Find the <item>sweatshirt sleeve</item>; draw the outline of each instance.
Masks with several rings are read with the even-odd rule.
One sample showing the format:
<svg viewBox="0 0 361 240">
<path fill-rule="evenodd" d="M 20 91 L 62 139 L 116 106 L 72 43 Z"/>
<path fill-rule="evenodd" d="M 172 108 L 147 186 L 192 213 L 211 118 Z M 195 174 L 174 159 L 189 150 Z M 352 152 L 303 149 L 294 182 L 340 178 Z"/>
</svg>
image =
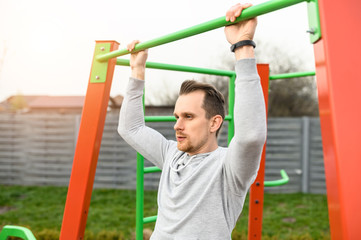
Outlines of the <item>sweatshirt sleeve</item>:
<svg viewBox="0 0 361 240">
<path fill-rule="evenodd" d="M 143 97 L 144 81 L 133 78 L 130 78 L 120 112 L 118 128 L 118 132 L 123 139 L 132 147 L 155 165 L 162 169 L 165 155 L 170 143 L 163 135 L 151 128 L 145 126 L 142 98 Z"/>
<path fill-rule="evenodd" d="M 266 138 L 266 114 L 264 98 L 259 76 L 257 71 L 255 59 L 242 59 L 236 62 L 235 70 L 236 70 L 235 94 L 234 117 L 234 126 L 235 124 L 234 136 L 229 145 L 224 164 L 225 176 L 227 182 L 232 192 L 239 195 L 245 195 L 248 189 L 256 177 L 260 162 L 262 151 Z"/>
</svg>

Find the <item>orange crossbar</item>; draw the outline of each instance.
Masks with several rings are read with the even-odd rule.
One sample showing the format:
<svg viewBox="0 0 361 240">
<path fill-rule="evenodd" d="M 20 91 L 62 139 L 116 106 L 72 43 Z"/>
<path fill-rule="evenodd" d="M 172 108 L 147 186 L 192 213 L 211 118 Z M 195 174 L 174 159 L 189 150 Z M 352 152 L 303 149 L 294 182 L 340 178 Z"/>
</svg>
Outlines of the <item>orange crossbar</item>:
<svg viewBox="0 0 361 240">
<path fill-rule="evenodd" d="M 109 99 L 110 91 L 116 60 L 115 58 L 108 61 L 108 67 L 106 73 L 106 80 L 102 83 L 92 83 L 89 78 L 89 83 L 83 108 L 78 138 L 68 190 L 62 225 L 60 236 L 60 240 L 81 240 L 83 239 L 93 186 L 97 163 L 101 142 L 105 120 Z M 112 41 L 97 41 L 95 48 L 100 48 L 99 44 L 106 43 L 110 43 L 110 52 L 118 49 L 119 43 Z M 91 70 L 94 71 L 94 62 Z"/>
</svg>

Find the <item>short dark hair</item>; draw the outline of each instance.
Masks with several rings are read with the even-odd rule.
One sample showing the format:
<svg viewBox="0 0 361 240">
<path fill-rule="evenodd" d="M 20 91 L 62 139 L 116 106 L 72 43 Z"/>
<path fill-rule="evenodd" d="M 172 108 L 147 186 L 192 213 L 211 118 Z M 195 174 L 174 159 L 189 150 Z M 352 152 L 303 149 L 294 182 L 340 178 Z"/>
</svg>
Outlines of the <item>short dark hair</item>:
<svg viewBox="0 0 361 240">
<path fill-rule="evenodd" d="M 218 136 L 220 130 L 223 124 L 223 123 L 225 116 L 225 100 L 223 94 L 219 91 L 212 85 L 207 83 L 199 82 L 192 80 L 187 80 L 182 83 L 179 93 L 179 95 L 185 95 L 199 90 L 204 92 L 205 96 L 203 102 L 202 107 L 206 112 L 206 118 L 209 119 L 214 116 L 219 114 L 222 118 L 222 123 L 220 127 L 216 132 L 216 136 Z"/>
</svg>

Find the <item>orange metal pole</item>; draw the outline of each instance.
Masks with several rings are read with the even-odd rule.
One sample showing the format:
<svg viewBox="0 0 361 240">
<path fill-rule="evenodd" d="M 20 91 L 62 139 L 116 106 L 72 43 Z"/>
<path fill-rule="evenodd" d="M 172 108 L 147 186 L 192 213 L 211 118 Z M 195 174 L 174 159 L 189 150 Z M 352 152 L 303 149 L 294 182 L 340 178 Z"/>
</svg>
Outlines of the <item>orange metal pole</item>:
<svg viewBox="0 0 361 240">
<path fill-rule="evenodd" d="M 319 0 L 320 18 L 321 23 L 322 39 L 314 45 L 314 49 L 316 64 L 316 71 L 319 101 L 319 107 L 323 145 L 324 160 L 327 190 L 329 216 L 332 239 L 360 239 L 361 233 L 360 223 L 361 219 L 361 176 L 360 172 L 361 166 L 361 126 L 360 122 L 361 116 L 360 106 L 361 102 L 361 86 L 359 64 L 361 53 L 361 16 L 360 12 L 361 4 L 360 0 L 346 0 L 341 2 L 326 0 Z"/>
<path fill-rule="evenodd" d="M 263 206 L 264 198 L 264 178 L 265 166 L 266 146 L 266 142 L 264 145 L 260 166 L 257 177 L 252 185 L 250 189 L 249 211 L 248 230 L 248 240 L 257 240 L 261 239 L 262 229 Z M 268 100 L 269 78 L 269 64 L 258 64 L 257 66 L 259 75 L 261 79 L 261 82 L 265 100 L 266 107 L 266 111 L 268 111 Z"/>
<path fill-rule="evenodd" d="M 72 171 L 69 184 L 61 231 L 60 236 L 60 240 L 79 240 L 83 239 L 91 196 L 97 163 L 101 142 L 105 119 L 109 100 L 110 91 L 114 69 L 116 63 L 116 59 L 112 59 L 107 63 L 103 64 L 101 68 L 97 67 L 97 62 L 93 60 L 91 73 L 83 109 L 79 132 L 73 163 Z M 105 52 L 117 50 L 120 43 L 113 41 L 97 41 L 95 48 L 96 50 L 93 59 L 100 50 Z"/>
</svg>

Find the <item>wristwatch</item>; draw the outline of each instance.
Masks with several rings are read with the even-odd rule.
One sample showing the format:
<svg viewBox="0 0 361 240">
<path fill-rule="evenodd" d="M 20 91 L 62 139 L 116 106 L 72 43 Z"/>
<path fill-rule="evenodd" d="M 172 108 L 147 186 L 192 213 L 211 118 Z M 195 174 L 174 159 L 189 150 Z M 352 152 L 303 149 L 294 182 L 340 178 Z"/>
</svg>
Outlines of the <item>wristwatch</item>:
<svg viewBox="0 0 361 240">
<path fill-rule="evenodd" d="M 251 40 L 243 40 L 241 41 L 240 41 L 232 45 L 230 48 L 231 51 L 234 52 L 236 48 L 244 46 L 249 45 L 253 46 L 254 49 L 256 46 L 255 42 Z"/>
</svg>

